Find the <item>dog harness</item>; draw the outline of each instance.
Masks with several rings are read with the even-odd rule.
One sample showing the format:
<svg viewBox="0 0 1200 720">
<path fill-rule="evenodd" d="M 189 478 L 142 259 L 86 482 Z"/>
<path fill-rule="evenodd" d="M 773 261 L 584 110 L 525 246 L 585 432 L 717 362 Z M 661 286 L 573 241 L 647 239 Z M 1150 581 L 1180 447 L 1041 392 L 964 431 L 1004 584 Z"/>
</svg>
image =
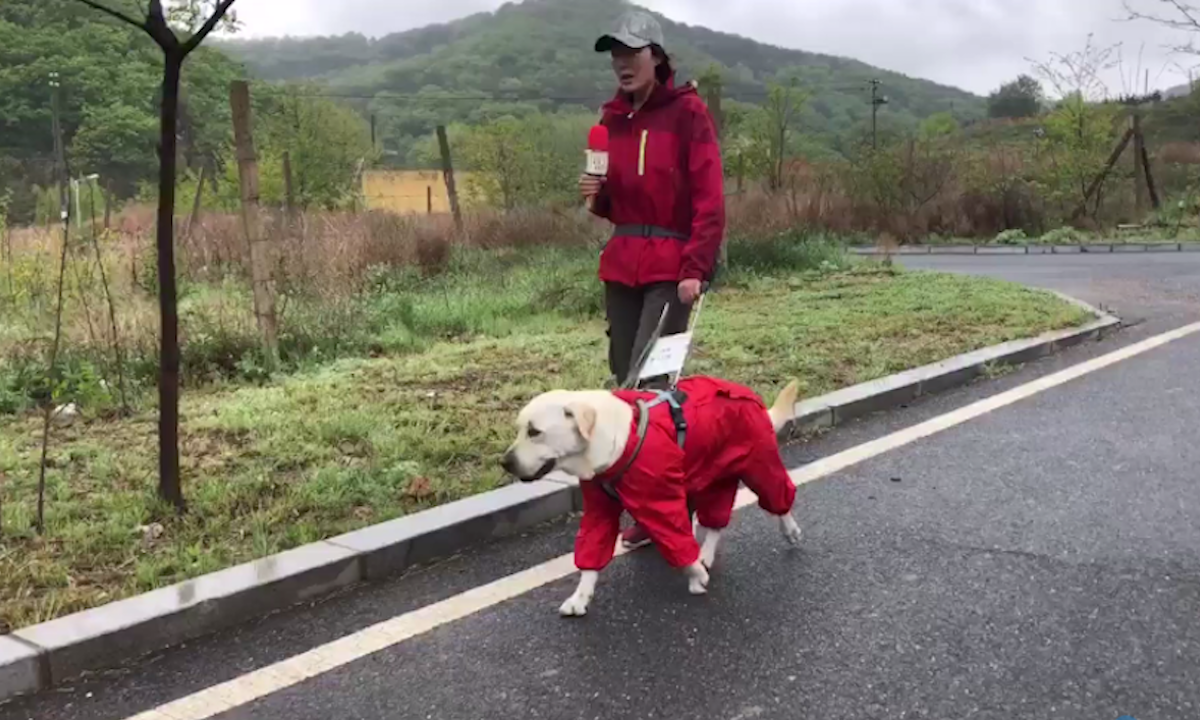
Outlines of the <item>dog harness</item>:
<svg viewBox="0 0 1200 720">
<path fill-rule="evenodd" d="M 617 474 L 610 480 L 600 484 L 605 493 L 614 500 L 620 501 L 615 485 L 636 461 L 645 443 L 650 419 L 650 411 L 657 406 L 664 404 L 668 405 L 676 432 L 677 443 L 681 450 L 685 447 L 688 427 L 683 410 L 683 404 L 687 398 L 686 393 L 676 389 L 666 391 L 660 391 L 655 399 L 649 402 L 639 399 L 634 403 L 638 413 L 637 430 L 637 444 L 629 459 Z"/>
</svg>

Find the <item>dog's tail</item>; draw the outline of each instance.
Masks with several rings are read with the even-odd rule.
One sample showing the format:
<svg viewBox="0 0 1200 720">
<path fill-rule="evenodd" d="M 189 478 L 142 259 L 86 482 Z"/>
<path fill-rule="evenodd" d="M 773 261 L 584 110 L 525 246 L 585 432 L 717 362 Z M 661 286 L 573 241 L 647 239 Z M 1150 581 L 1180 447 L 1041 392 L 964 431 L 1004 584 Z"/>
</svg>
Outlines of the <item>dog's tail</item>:
<svg viewBox="0 0 1200 720">
<path fill-rule="evenodd" d="M 782 432 L 795 417 L 795 407 L 799 396 L 800 384 L 798 380 L 794 380 L 782 390 L 769 410 L 769 414 L 776 434 Z"/>
</svg>

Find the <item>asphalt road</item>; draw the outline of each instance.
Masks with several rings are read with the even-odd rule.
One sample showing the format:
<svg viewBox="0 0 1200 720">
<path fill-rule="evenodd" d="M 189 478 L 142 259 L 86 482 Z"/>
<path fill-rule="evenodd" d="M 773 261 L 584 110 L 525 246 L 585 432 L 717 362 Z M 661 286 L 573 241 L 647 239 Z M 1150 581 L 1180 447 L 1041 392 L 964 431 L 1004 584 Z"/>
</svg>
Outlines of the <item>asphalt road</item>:
<svg viewBox="0 0 1200 720">
<path fill-rule="evenodd" d="M 223 714 L 221 720 L 548 718 L 559 719 L 950 718 L 1188 719 L 1200 716 L 1200 442 L 1200 335 L 1192 335 L 854 466 L 800 490 L 797 513 L 806 534 L 802 551 L 787 551 L 774 525 L 753 508 L 740 513 L 720 554 L 710 596 L 694 599 L 651 550 L 619 560 L 604 574 L 590 617 L 574 622 L 557 619 L 556 606 L 572 589 L 573 579 L 558 581 Z M 569 551 L 574 524 L 559 522 L 396 580 L 275 616 L 47 694 L 0 707 L 0 719 L 120 720 Z M 945 257 L 906 259 L 908 265 L 998 276 L 1060 290 L 1114 309 L 1136 325 L 1103 342 L 1081 347 L 1007 375 L 872 418 L 787 451 L 794 465 L 834 453 L 1200 318 L 1200 254 L 1159 256 Z"/>
</svg>

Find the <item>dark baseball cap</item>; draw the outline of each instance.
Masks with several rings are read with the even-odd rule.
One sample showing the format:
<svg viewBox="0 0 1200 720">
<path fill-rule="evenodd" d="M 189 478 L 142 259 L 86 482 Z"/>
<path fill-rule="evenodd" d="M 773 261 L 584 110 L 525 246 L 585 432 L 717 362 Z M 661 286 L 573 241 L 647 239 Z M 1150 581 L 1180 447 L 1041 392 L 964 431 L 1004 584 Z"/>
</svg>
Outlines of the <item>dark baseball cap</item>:
<svg viewBox="0 0 1200 720">
<path fill-rule="evenodd" d="M 595 48 L 596 52 L 608 52 L 618 44 L 637 50 L 653 45 L 664 47 L 663 31 L 659 22 L 651 14 L 641 11 L 636 10 L 625 12 L 617 22 L 614 31 L 601 37 L 596 41 Z"/>
</svg>

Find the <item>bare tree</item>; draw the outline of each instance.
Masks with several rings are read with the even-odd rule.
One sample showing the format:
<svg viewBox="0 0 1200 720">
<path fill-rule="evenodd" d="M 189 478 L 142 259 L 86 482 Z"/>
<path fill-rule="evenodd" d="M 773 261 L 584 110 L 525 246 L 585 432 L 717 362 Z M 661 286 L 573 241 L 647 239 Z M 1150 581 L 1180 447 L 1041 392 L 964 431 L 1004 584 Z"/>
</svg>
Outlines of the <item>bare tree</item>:
<svg viewBox="0 0 1200 720">
<path fill-rule="evenodd" d="M 1162 24 L 1175 29 L 1190 31 L 1200 31 L 1200 9 L 1191 3 L 1180 0 L 1124 0 L 1123 4 L 1131 19 L 1138 20 L 1148 20 Z M 1163 9 L 1165 14 L 1147 12 L 1137 9 L 1141 6 L 1156 4 Z"/>
<path fill-rule="evenodd" d="M 1129 21 L 1143 21 L 1152 22 L 1187 35 L 1186 42 L 1168 45 L 1167 48 L 1177 54 L 1195 56 L 1200 55 L 1200 47 L 1196 42 L 1196 37 L 1200 32 L 1200 5 L 1182 0 L 1122 0 Z M 1176 62 L 1172 65 L 1189 79 L 1189 89 L 1194 89 L 1194 74 L 1197 66 L 1184 67 Z M 1147 9 L 1155 6 L 1159 8 L 1157 12 Z"/>
<path fill-rule="evenodd" d="M 1108 99 L 1109 91 L 1102 75 L 1120 64 L 1120 43 L 1103 47 L 1095 45 L 1093 34 L 1088 34 L 1084 49 L 1064 54 L 1051 52 L 1049 61 L 1039 61 L 1028 59 L 1037 74 L 1062 98 L 1077 95 L 1083 102 L 1099 102 Z"/>
<path fill-rule="evenodd" d="M 170 18 L 187 25 L 187 36 L 181 37 L 171 25 L 162 0 L 149 0 L 141 11 L 142 2 L 124 4 L 139 8 L 140 21 L 123 10 L 108 6 L 94 0 L 77 0 L 84 4 L 143 31 L 161 48 L 164 58 L 163 78 L 161 86 L 159 195 L 156 238 L 161 328 L 159 395 L 159 495 L 182 512 L 187 509 L 181 488 L 178 434 L 179 402 L 179 364 L 177 295 L 174 250 L 174 223 L 180 83 L 183 64 L 188 57 L 226 17 L 235 0 L 189 0 L 171 9 Z"/>
</svg>

